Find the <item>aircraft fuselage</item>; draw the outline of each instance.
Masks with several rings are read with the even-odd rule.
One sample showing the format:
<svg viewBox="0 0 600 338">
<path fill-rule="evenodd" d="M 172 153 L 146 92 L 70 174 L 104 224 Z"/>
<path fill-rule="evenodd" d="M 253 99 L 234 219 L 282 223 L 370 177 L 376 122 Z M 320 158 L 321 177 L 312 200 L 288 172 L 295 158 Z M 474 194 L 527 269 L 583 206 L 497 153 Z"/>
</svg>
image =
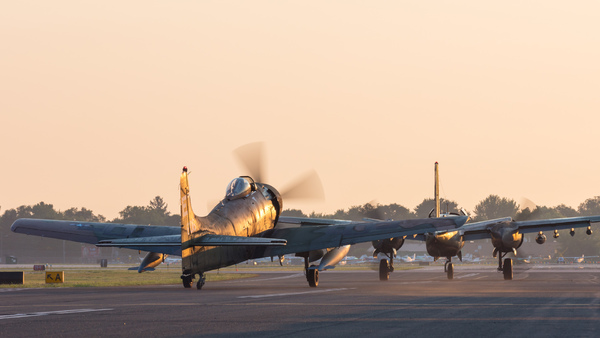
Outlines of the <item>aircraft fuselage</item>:
<svg viewBox="0 0 600 338">
<path fill-rule="evenodd" d="M 278 207 L 278 193 L 268 186 L 256 183 L 257 189 L 245 197 L 232 200 L 224 199 L 205 217 L 196 217 L 200 227 L 199 231 L 189 234 L 189 241 L 207 234 L 212 234 L 236 236 L 259 236 L 275 226 L 280 211 Z M 264 251 L 257 252 L 257 246 L 195 246 L 187 247 L 182 241 L 182 270 L 196 274 L 240 263 L 249 259 L 262 257 L 259 253 Z"/>
</svg>

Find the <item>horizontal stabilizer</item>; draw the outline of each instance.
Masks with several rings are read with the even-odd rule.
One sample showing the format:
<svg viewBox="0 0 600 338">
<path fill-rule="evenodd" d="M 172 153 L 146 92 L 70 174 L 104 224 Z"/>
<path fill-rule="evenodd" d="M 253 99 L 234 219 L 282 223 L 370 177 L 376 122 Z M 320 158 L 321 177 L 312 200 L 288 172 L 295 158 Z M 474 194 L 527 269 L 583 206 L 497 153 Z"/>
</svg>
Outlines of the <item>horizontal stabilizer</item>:
<svg viewBox="0 0 600 338">
<path fill-rule="evenodd" d="M 252 237 L 233 236 L 221 235 L 208 234 L 203 236 L 192 239 L 190 246 L 284 246 L 287 244 L 287 240 L 274 238 Z"/>
</svg>

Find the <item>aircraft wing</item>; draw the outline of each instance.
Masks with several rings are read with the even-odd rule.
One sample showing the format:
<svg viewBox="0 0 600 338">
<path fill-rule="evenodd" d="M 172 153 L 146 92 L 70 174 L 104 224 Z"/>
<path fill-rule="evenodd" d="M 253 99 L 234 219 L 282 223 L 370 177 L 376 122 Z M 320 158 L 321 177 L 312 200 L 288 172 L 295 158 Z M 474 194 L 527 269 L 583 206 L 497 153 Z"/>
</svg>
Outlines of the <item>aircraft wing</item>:
<svg viewBox="0 0 600 338">
<path fill-rule="evenodd" d="M 195 238 L 188 246 L 256 246 L 264 248 L 265 256 L 273 256 L 341 246 L 381 239 L 419 234 L 460 227 L 466 222 L 467 217 L 453 217 L 451 218 L 437 218 L 397 221 L 371 222 L 354 222 L 334 220 L 309 222 L 304 219 L 304 226 L 276 228 L 261 237 L 226 236 L 209 234 Z M 86 222 L 33 219 L 19 219 L 10 228 L 14 232 L 92 244 L 102 247 L 120 247 L 181 256 L 181 227 Z M 313 225 L 319 223 L 325 225 Z"/>
<path fill-rule="evenodd" d="M 353 222 L 341 224 L 302 226 L 283 228 L 276 227 L 267 237 L 287 239 L 287 246 L 265 248 L 264 256 L 274 256 L 342 246 L 375 240 L 399 237 L 458 228 L 466 222 L 467 216 L 461 217 L 433 218 L 395 221 L 369 222 Z"/>
<path fill-rule="evenodd" d="M 502 224 L 508 227 L 517 229 L 521 233 L 529 233 L 547 230 L 558 230 L 585 227 L 589 226 L 593 223 L 600 222 L 600 216 L 585 216 L 581 217 L 560 218 L 542 220 L 520 221 L 513 221 L 500 219 L 496 220 L 480 222 L 466 225 L 461 229 L 464 233 L 464 240 L 471 240 L 489 238 L 490 230 L 495 226 Z"/>
<path fill-rule="evenodd" d="M 141 225 L 67 221 L 36 219 L 17 219 L 10 228 L 13 232 L 52 238 L 92 244 L 102 247 L 119 247 L 181 256 L 181 228 L 171 226 Z M 273 238 L 231 236 L 207 234 L 193 240 L 190 246 L 277 246 L 286 244 L 285 240 Z"/>
<path fill-rule="evenodd" d="M 130 224 L 86 222 L 57 220 L 35 219 L 29 219 L 23 218 L 15 221 L 11 227 L 11 231 L 18 233 L 85 243 L 96 245 L 102 241 L 124 239 L 134 240 L 136 239 L 141 241 L 145 238 L 152 238 L 163 242 L 151 246 L 147 245 L 133 248 L 133 249 L 176 255 L 181 255 L 181 246 L 180 239 L 178 239 L 178 246 L 172 245 L 175 236 L 180 237 L 181 228 L 177 226 L 140 225 Z"/>
</svg>

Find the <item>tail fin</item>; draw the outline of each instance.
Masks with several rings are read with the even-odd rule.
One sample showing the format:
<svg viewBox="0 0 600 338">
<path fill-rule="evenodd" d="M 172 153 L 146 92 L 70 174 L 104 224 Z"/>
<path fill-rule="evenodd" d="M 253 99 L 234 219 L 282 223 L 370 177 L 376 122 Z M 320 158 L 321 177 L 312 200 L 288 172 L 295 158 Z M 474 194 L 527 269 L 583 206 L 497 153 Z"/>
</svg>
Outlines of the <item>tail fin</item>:
<svg viewBox="0 0 600 338">
<path fill-rule="evenodd" d="M 181 228 L 182 242 L 185 238 L 187 239 L 194 233 L 200 229 L 200 225 L 192 209 L 190 196 L 189 192 L 188 177 L 187 167 L 184 167 L 180 179 L 180 186 Z"/>
<path fill-rule="evenodd" d="M 440 217 L 440 208 L 439 187 L 439 173 L 438 162 L 435 162 L 435 178 L 434 189 L 435 209 L 435 217 L 438 218 Z"/>
</svg>

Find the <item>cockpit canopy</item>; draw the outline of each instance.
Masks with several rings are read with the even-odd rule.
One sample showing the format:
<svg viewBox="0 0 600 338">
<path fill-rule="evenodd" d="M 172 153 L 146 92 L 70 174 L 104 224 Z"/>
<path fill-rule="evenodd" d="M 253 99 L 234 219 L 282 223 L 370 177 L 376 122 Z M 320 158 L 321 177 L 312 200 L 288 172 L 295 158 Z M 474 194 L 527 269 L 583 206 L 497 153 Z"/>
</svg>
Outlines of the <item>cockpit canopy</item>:
<svg viewBox="0 0 600 338">
<path fill-rule="evenodd" d="M 247 177 L 239 177 L 232 180 L 227 187 L 226 194 L 226 199 L 231 200 L 242 198 L 248 196 L 254 189 L 254 183 L 251 178 Z"/>
</svg>

